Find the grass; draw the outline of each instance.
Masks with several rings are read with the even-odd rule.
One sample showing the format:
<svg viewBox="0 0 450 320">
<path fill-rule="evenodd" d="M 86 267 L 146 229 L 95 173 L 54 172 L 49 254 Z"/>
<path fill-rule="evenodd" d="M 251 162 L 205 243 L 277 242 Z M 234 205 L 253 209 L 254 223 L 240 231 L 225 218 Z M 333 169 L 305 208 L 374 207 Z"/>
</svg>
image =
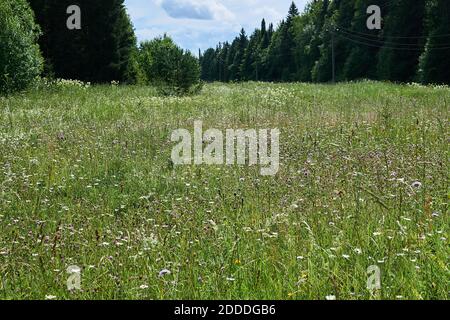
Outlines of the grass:
<svg viewBox="0 0 450 320">
<path fill-rule="evenodd" d="M 160 98 L 151 87 L 83 86 L 70 85 L 33 91 L 0 99 L 0 299 L 323 299 L 331 295 L 339 299 L 449 299 L 448 129 L 450 89 L 363 82 L 333 86 L 305 84 L 208 84 L 199 96 L 180 98 Z M 193 129 L 193 120 L 202 120 L 205 128 L 280 128 L 281 166 L 277 177 L 262 177 L 257 167 L 239 166 L 189 166 L 173 167 L 170 161 L 172 131 L 179 128 Z M 68 292 L 66 270 L 71 264 L 81 267 L 81 291 Z M 381 290 L 367 291 L 367 268 L 376 264 L 381 270 Z M 170 269 L 170 274 L 159 276 L 162 269 Z"/>
</svg>

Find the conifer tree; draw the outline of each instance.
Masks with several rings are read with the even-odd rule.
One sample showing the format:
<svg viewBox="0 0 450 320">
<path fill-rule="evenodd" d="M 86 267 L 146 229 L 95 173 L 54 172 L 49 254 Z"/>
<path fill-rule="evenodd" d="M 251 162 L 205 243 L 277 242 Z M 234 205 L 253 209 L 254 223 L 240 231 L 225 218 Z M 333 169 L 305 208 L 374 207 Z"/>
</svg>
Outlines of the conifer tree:
<svg viewBox="0 0 450 320">
<path fill-rule="evenodd" d="M 44 32 L 44 36 L 39 40 L 46 62 L 46 71 L 48 75 L 53 75 L 60 78 L 69 78 L 95 82 L 108 82 L 113 80 L 124 81 L 133 81 L 137 70 L 131 70 L 135 65 L 132 60 L 134 51 L 136 47 L 136 40 L 131 22 L 124 5 L 124 0 L 99 0 L 95 1 L 85 0 L 28 0 L 36 13 L 40 25 Z M 78 5 L 81 11 L 81 29 L 69 30 L 66 25 L 68 17 L 67 8 L 72 5 Z"/>
<path fill-rule="evenodd" d="M 239 36 L 233 41 L 232 48 L 230 52 L 229 61 L 231 62 L 229 65 L 230 81 L 242 81 L 243 77 L 241 66 L 243 61 L 246 49 L 248 45 L 248 39 L 245 30 L 242 28 Z"/>
<path fill-rule="evenodd" d="M 415 79 L 419 58 L 423 49 L 425 44 L 424 33 L 424 24 L 425 0 L 417 0 L 413 1 L 407 0 L 397 0 L 391 5 L 382 34 L 384 41 L 378 59 L 378 75 L 380 79 L 402 82 L 409 82 Z"/>
<path fill-rule="evenodd" d="M 376 29 L 370 31 L 367 27 L 367 19 L 368 17 L 366 11 L 370 5 L 378 5 L 382 10 L 382 17 L 387 14 L 387 8 L 383 5 L 385 0 L 356 0 L 354 16 L 349 30 L 341 29 L 339 33 L 341 36 L 355 40 L 355 42 L 346 41 L 351 45 L 347 60 L 346 60 L 343 72 L 343 78 L 346 80 L 352 80 L 365 78 L 368 79 L 376 79 L 377 67 L 377 63 L 373 63 L 377 60 L 377 55 L 383 40 L 380 37 L 380 30 Z"/>
<path fill-rule="evenodd" d="M 333 67 L 332 62 L 332 52 L 334 49 L 335 65 L 335 72 L 336 80 L 341 80 L 344 78 L 343 73 L 344 66 L 350 50 L 353 44 L 338 36 L 337 32 L 340 28 L 347 29 L 351 28 L 352 19 L 354 15 L 354 0 L 334 0 L 328 8 L 327 18 L 322 33 L 322 44 L 320 48 L 320 53 L 321 55 L 313 71 L 313 80 L 319 82 L 327 82 L 332 80 Z"/>
<path fill-rule="evenodd" d="M 430 0 L 428 4 L 427 13 L 427 21 L 428 37 L 424 52 L 420 60 L 419 73 L 420 81 L 427 84 L 433 83 L 440 84 L 450 84 L 450 2 L 447 0 Z"/>
</svg>

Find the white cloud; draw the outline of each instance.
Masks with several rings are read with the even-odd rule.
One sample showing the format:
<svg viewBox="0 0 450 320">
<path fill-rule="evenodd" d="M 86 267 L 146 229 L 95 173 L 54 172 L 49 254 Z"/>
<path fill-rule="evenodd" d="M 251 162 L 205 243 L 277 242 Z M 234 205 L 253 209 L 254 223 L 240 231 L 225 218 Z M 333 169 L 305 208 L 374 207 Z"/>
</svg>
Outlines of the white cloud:
<svg viewBox="0 0 450 320">
<path fill-rule="evenodd" d="M 255 28 L 259 27 L 262 19 L 265 18 L 267 23 L 273 22 L 275 26 L 286 16 L 292 0 L 124 0 L 136 30 L 136 34 L 139 41 L 148 40 L 167 33 L 182 47 L 196 53 L 198 49 L 205 50 L 210 47 L 214 47 L 220 42 L 231 41 L 238 35 L 241 28 L 246 30 L 247 34 L 251 34 Z M 301 11 L 308 0 L 297 0 L 296 3 Z"/>
<path fill-rule="evenodd" d="M 177 19 L 186 19 L 209 20 L 231 20 L 235 18 L 234 14 L 227 9 L 224 5 L 215 0 L 160 0 L 160 5 L 170 17 Z"/>
</svg>

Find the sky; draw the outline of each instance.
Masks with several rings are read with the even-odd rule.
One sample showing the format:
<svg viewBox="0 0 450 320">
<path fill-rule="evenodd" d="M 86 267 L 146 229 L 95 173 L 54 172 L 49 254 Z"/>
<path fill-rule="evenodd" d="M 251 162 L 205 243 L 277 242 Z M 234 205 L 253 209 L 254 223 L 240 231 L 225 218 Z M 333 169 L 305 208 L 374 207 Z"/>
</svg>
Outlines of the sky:
<svg viewBox="0 0 450 320">
<path fill-rule="evenodd" d="M 262 19 L 266 18 L 267 26 L 271 21 L 276 26 L 286 16 L 292 0 L 125 0 L 125 4 L 134 26 L 139 41 L 150 40 L 166 33 L 173 38 L 178 45 L 185 49 L 191 50 L 196 55 L 199 48 L 203 51 L 211 47 L 215 47 L 219 42 L 232 41 L 239 33 L 242 27 L 246 30 L 247 34 L 251 34 L 255 28 L 259 27 Z M 308 0 L 295 0 L 299 10 L 303 10 Z"/>
</svg>

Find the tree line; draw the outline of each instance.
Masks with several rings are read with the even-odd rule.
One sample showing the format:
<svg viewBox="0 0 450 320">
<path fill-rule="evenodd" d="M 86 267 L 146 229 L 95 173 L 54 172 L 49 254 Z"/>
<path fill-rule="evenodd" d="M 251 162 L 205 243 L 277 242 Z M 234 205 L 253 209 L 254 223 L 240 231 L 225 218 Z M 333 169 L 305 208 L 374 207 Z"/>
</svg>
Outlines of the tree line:
<svg viewBox="0 0 450 320">
<path fill-rule="evenodd" d="M 183 94 L 197 91 L 200 87 L 200 67 L 198 59 L 189 52 L 178 47 L 169 37 L 165 36 L 138 44 L 131 21 L 122 0 L 0 0 L 0 93 L 8 93 L 24 89 L 42 76 L 52 79 L 73 79 L 94 83 L 106 83 L 114 81 L 130 84 L 150 84 L 156 86 L 165 94 Z M 78 6 L 79 12 L 80 27 L 75 29 L 66 26 L 71 13 L 68 7 Z"/>
<path fill-rule="evenodd" d="M 201 74 L 203 81 L 264 81 L 287 82 L 295 81 L 310 82 L 348 81 L 362 79 L 387 80 L 397 82 L 419 82 L 427 84 L 450 84 L 450 0 L 314 0 L 309 2 L 302 14 L 293 2 L 286 18 L 280 22 L 277 28 L 263 20 L 260 27 L 248 36 L 244 30 L 231 42 L 219 43 L 215 48 L 211 48 L 200 54 Z M 370 16 L 366 11 L 370 5 L 376 5 L 382 10 L 382 29 L 368 30 L 367 20 Z"/>
<path fill-rule="evenodd" d="M 450 84 L 450 0 L 312 0 L 301 14 L 293 2 L 286 18 L 275 27 L 263 20 L 260 27 L 248 36 L 244 29 L 231 43 L 225 42 L 200 54 L 198 58 L 177 46 L 169 37 L 165 36 L 138 44 L 133 27 L 122 0 L 0 0 L 0 95 L 24 89 L 36 82 L 39 77 L 73 79 L 94 83 L 106 83 L 117 80 L 122 83 L 152 85 L 158 87 L 163 94 L 181 94 L 197 92 L 201 87 L 200 77 L 206 81 L 291 81 L 314 82 L 344 81 L 360 79 L 375 79 L 402 82 L 442 83 Z M 381 30 L 368 30 L 367 25 L 367 9 L 371 4 L 381 7 L 383 20 Z M 73 29 L 67 28 L 68 8 L 75 5 L 81 8 L 81 28 Z"/>
</svg>

